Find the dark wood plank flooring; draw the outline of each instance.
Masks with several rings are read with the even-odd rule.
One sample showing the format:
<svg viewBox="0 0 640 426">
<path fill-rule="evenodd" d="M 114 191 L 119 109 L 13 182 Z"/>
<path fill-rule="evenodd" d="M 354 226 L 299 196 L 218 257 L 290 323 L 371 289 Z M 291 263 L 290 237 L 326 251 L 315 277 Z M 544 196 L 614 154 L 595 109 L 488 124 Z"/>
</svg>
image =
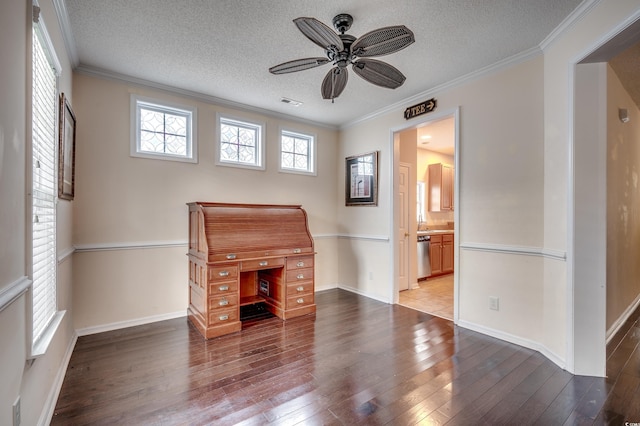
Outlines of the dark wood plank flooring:
<svg viewBox="0 0 640 426">
<path fill-rule="evenodd" d="M 573 376 L 534 351 L 454 326 L 451 322 L 398 305 L 388 305 L 341 290 L 331 290 L 316 294 L 317 315 L 282 321 L 276 318 L 244 322 L 242 332 L 206 341 L 183 318 L 78 338 L 51 423 L 55 425 L 265 425 L 443 424 L 452 425 L 504 425 L 621 424 L 640 421 L 640 315 L 637 311 L 608 347 L 608 378 Z"/>
</svg>

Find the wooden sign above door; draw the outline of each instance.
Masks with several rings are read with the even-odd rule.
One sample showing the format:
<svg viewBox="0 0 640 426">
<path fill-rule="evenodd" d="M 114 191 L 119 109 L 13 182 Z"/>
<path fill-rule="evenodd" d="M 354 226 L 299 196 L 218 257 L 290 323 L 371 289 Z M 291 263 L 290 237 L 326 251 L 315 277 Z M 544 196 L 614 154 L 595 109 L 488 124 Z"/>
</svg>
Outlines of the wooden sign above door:
<svg viewBox="0 0 640 426">
<path fill-rule="evenodd" d="M 437 105 L 437 101 L 434 97 L 430 99 L 413 106 L 408 107 L 404 112 L 404 116 L 407 120 L 418 116 L 424 114 L 431 112 L 435 109 Z"/>
</svg>

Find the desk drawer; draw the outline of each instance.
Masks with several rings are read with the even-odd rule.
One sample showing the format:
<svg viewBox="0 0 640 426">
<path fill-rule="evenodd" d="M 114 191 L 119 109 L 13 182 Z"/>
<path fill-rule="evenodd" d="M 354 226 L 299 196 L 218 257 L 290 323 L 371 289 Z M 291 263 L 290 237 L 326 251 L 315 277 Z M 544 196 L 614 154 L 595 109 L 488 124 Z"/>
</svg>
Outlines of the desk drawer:
<svg viewBox="0 0 640 426">
<path fill-rule="evenodd" d="M 302 282 L 297 284 L 289 285 L 287 287 L 287 297 L 290 297 L 298 295 L 305 295 L 314 291 L 314 287 L 313 282 L 310 281 L 306 282 Z"/>
<path fill-rule="evenodd" d="M 313 280 L 314 272 L 313 268 L 305 268 L 303 269 L 287 270 L 286 275 L 286 280 L 287 284 L 292 284 L 297 282 Z"/>
<path fill-rule="evenodd" d="M 209 281 L 216 281 L 227 280 L 237 278 L 238 274 L 238 269 L 237 265 L 222 265 L 218 266 L 213 266 L 209 267 Z"/>
<path fill-rule="evenodd" d="M 237 293 L 232 294 L 222 294 L 224 295 L 217 294 L 208 298 L 208 306 L 210 310 L 215 310 L 220 308 L 225 309 L 232 307 L 237 307 L 238 303 L 238 297 Z"/>
<path fill-rule="evenodd" d="M 264 269 L 268 269 L 282 267 L 284 266 L 284 258 L 270 258 L 266 259 L 260 259 L 244 261 L 241 262 L 241 271 L 252 271 Z"/>
<path fill-rule="evenodd" d="M 231 294 L 237 294 L 238 286 L 237 280 L 232 281 L 209 282 L 209 295 L 212 296 Z"/>
<path fill-rule="evenodd" d="M 314 256 L 302 256 L 298 257 L 287 257 L 287 269 L 290 270 L 305 268 L 313 268 L 314 264 Z"/>
<path fill-rule="evenodd" d="M 310 305 L 314 304 L 314 297 L 313 293 L 303 295 L 293 296 L 287 298 L 287 309 L 293 309 Z"/>
<path fill-rule="evenodd" d="M 209 312 L 208 319 L 210 326 L 221 325 L 238 321 L 239 315 L 237 307 L 229 309 L 222 309 Z"/>
</svg>

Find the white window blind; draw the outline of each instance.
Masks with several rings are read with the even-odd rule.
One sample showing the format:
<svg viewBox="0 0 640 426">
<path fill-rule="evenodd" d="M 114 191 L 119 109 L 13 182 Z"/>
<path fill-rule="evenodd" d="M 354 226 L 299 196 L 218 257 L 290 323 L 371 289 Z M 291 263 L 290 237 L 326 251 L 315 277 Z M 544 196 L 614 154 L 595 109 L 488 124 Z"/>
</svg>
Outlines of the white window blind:
<svg viewBox="0 0 640 426">
<path fill-rule="evenodd" d="M 32 291 L 33 343 L 38 341 L 57 311 L 56 290 L 56 172 L 56 137 L 57 77 L 39 33 L 37 25 L 34 25 L 33 38 L 32 141 L 32 271 L 33 287 Z"/>
</svg>

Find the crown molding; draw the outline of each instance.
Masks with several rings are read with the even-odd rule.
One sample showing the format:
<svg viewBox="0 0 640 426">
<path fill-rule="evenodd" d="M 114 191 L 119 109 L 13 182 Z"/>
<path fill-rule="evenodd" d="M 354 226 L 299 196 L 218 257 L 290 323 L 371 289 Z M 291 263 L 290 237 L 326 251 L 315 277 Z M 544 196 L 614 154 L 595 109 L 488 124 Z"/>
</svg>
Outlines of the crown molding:
<svg viewBox="0 0 640 426">
<path fill-rule="evenodd" d="M 580 5 L 557 26 L 540 44 L 539 46 L 543 52 L 550 46 L 555 43 L 555 41 L 564 34 L 572 27 L 581 20 L 597 5 L 602 1 L 600 0 L 584 0 Z"/>
<path fill-rule="evenodd" d="M 228 107 L 238 110 L 247 112 L 256 113 L 273 118 L 280 119 L 333 130 L 338 130 L 338 126 L 328 124 L 300 118 L 253 106 L 208 95 L 155 82 L 148 80 L 117 73 L 102 69 L 86 66 L 81 64 L 73 70 L 78 73 L 109 80 L 163 91 L 172 94 L 177 95 L 194 100 L 210 104 Z"/>
<path fill-rule="evenodd" d="M 64 0 L 52 0 L 54 6 L 62 36 L 69 60 L 73 69 L 79 65 L 79 58 L 74 37 L 72 32 L 66 5 Z"/>
</svg>

